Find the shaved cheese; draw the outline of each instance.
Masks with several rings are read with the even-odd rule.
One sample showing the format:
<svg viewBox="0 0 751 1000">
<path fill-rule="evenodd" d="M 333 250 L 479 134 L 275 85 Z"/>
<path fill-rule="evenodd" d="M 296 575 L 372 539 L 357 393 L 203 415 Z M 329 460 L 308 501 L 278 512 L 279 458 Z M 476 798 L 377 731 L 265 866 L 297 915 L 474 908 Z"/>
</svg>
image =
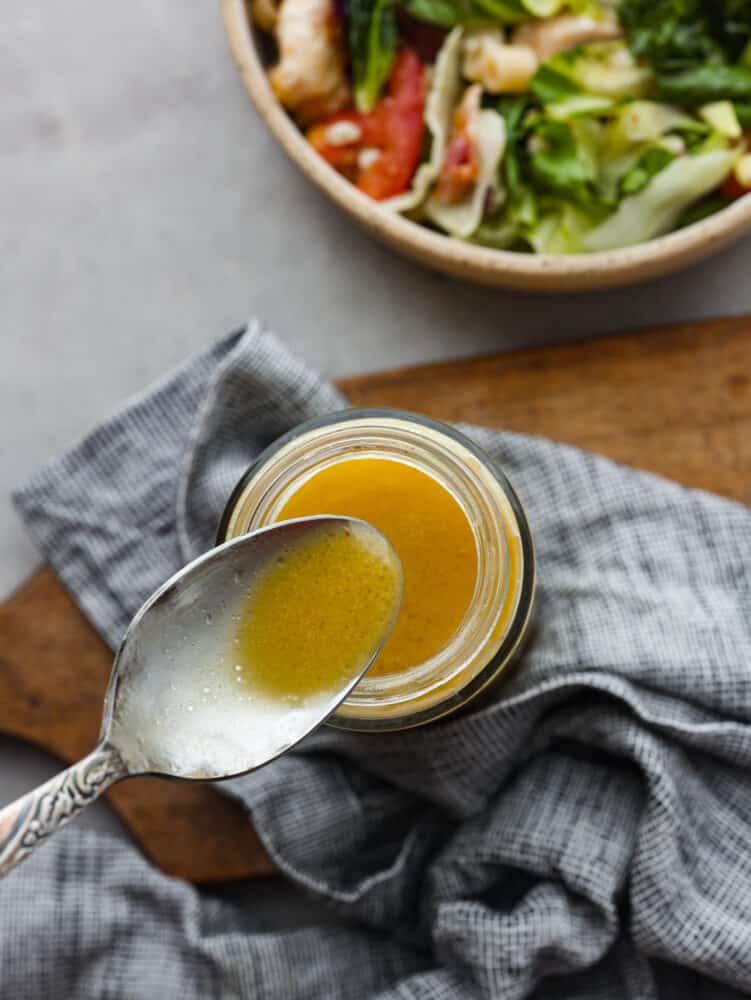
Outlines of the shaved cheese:
<svg viewBox="0 0 751 1000">
<path fill-rule="evenodd" d="M 484 110 L 479 113 L 477 127 L 477 148 L 479 164 L 479 171 L 476 184 L 464 199 L 454 204 L 447 204 L 431 197 L 426 204 L 426 213 L 429 219 L 452 236 L 467 239 L 474 233 L 482 220 L 486 197 L 490 190 L 500 192 L 499 168 L 506 146 L 506 129 L 503 117 L 493 110 Z"/>
</svg>

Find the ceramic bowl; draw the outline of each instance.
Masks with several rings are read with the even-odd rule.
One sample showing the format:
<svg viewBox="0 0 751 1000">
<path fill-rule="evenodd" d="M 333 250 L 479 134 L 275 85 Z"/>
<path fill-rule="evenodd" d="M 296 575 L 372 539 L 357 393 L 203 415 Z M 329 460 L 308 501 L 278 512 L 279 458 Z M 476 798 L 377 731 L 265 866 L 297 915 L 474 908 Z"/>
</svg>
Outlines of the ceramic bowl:
<svg viewBox="0 0 751 1000">
<path fill-rule="evenodd" d="M 431 268 L 464 279 L 500 287 L 549 292 L 603 289 L 655 278 L 678 270 L 719 251 L 751 229 L 751 196 L 744 197 L 710 218 L 677 232 L 633 247 L 578 256 L 533 255 L 480 247 L 443 236 L 383 208 L 344 179 L 315 152 L 273 94 L 267 79 L 267 70 L 258 33 L 253 29 L 245 0 L 222 0 L 222 12 L 230 46 L 252 101 L 283 148 L 300 169 L 342 209 L 375 236 L 403 254 Z"/>
</svg>

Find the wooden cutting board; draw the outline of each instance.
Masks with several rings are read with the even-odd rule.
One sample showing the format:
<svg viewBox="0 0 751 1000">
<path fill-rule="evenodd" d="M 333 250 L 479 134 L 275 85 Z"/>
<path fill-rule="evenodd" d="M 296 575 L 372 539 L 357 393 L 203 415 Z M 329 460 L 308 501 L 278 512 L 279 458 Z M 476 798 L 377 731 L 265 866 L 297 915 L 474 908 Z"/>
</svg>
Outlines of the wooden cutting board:
<svg viewBox="0 0 751 1000">
<path fill-rule="evenodd" d="M 548 437 L 580 446 L 683 482 L 751 503 L 751 317 L 743 317 L 408 369 L 342 380 L 339 384 L 354 406 L 396 406 L 447 420 L 464 420 Z M 93 746 L 98 730 L 102 700 L 112 656 L 48 568 L 42 568 L 0 610 L 0 730 L 36 743 L 69 762 L 79 758 Z M 110 791 L 111 802 L 149 857 L 166 872 L 197 882 L 235 879 L 271 873 L 273 866 L 240 808 L 208 786 L 146 778 L 130 780 Z"/>
</svg>

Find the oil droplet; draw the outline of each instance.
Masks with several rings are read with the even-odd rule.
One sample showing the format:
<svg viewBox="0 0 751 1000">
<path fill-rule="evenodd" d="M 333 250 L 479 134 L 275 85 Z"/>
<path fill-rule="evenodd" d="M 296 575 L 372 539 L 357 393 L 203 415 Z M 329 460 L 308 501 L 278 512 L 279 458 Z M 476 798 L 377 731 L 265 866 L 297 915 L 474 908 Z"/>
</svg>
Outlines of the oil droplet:
<svg viewBox="0 0 751 1000">
<path fill-rule="evenodd" d="M 194 711 L 194 707 L 192 704 L 188 704 L 187 706 L 187 710 L 188 712 L 192 712 Z"/>
</svg>

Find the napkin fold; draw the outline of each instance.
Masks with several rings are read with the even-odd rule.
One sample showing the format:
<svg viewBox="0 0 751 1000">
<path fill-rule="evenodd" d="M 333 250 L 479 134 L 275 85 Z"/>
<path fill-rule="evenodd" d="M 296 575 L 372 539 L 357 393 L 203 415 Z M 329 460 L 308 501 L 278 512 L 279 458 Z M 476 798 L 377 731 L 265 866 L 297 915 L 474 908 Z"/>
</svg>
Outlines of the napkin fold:
<svg viewBox="0 0 751 1000">
<path fill-rule="evenodd" d="M 299 750 L 250 776 L 220 787 L 242 800 L 273 859 L 291 879 L 327 901 L 350 925 L 270 934 L 248 934 L 237 911 L 157 872 L 131 845 L 72 826 L 0 883 L 0 997 L 233 997 L 420 1000 L 655 998 L 742 997 L 751 983 L 751 514 L 742 506 L 550 441 L 464 426 L 508 473 L 526 506 L 537 545 L 540 584 L 536 627 L 522 664 L 498 690 L 495 700 L 469 714 L 403 733 L 369 735 L 320 730 Z M 299 421 L 346 406 L 340 395 L 254 322 L 185 365 L 111 418 L 15 494 L 16 505 L 39 547 L 103 637 L 114 647 L 136 608 L 163 579 L 213 542 L 222 508 L 234 484 L 259 450 Z"/>
</svg>

